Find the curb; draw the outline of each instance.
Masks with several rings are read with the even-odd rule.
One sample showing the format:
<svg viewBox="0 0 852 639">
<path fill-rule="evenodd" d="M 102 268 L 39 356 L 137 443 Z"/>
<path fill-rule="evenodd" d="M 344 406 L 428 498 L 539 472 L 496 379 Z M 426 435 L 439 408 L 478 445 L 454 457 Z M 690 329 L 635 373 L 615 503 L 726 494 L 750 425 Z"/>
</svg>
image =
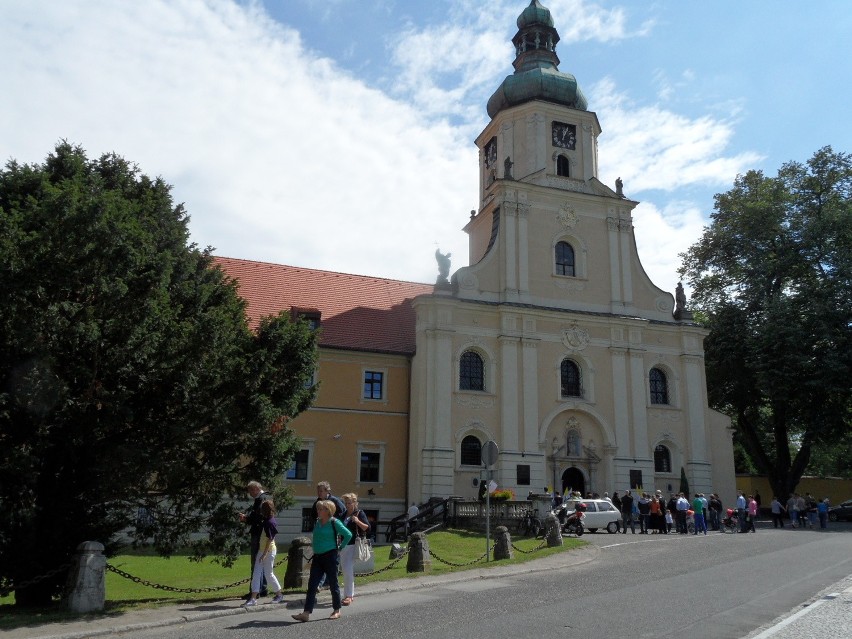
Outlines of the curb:
<svg viewBox="0 0 852 639">
<path fill-rule="evenodd" d="M 411 577 L 364 585 L 358 589 L 358 597 L 422 589 L 476 579 L 498 578 L 582 565 L 597 559 L 601 551 L 597 546 L 590 544 L 584 547 L 514 565 L 501 565 L 492 562 L 484 567 L 437 576 L 420 573 Z M 72 622 L 67 624 L 93 624 L 86 629 L 48 634 L 57 629 L 50 624 L 34 627 L 23 627 L 3 632 L 3 636 L 12 639 L 18 637 L 30 639 L 79 639 L 173 626 L 235 615 L 263 613 L 290 607 L 289 605 L 303 600 L 289 600 L 285 606 L 278 604 L 262 604 L 251 610 L 239 607 L 184 614 L 174 607 L 164 606 L 142 614 L 161 615 L 161 617 L 145 621 L 113 625 L 111 619 L 101 618 L 92 621 Z"/>
</svg>

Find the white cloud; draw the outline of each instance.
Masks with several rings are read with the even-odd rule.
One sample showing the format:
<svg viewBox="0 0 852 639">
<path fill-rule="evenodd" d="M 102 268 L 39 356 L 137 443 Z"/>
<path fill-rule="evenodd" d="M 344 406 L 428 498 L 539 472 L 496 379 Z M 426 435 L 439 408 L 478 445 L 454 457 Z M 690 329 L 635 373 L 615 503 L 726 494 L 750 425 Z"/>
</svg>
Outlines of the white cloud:
<svg viewBox="0 0 852 639">
<path fill-rule="evenodd" d="M 633 216 L 637 250 L 645 270 L 653 282 L 660 288 L 673 292 L 677 281 L 677 270 L 682 262 L 678 254 L 685 252 L 701 235 L 705 224 L 703 213 L 694 203 L 682 201 L 669 202 L 662 210 L 650 202 L 641 203 L 634 209 Z"/>
<path fill-rule="evenodd" d="M 0 132 L 2 154 L 26 162 L 41 162 L 60 137 L 84 146 L 92 157 L 113 150 L 175 185 L 174 196 L 188 205 L 194 242 L 215 245 L 218 254 L 430 282 L 435 277 L 434 242 L 459 257 L 467 254 L 466 236 L 459 231 L 476 205 L 477 159 L 471 144 L 447 125 L 424 123 L 414 109 L 366 87 L 327 60 L 307 58 L 298 34 L 273 23 L 253 7 L 242 8 L 230 3 L 183 0 L 176 2 L 115 3 L 64 2 L 49 11 L 23 2 L 6 20 L 0 53 L 7 62 L 5 79 L 17 101 L 5 106 Z"/>
<path fill-rule="evenodd" d="M 605 131 L 600 140 L 600 170 L 602 182 L 613 183 L 616 177 L 622 177 L 627 195 L 651 189 L 671 191 L 690 185 L 718 186 L 731 183 L 735 176 L 758 163 L 763 158 L 758 153 L 746 152 L 725 156 L 725 150 L 734 135 L 733 114 L 727 119 L 706 115 L 692 119 L 656 105 L 639 106 L 632 103 L 627 95 L 618 92 L 612 79 L 605 79 L 592 86 L 590 93 L 597 110 L 605 115 L 603 124 Z"/>
</svg>

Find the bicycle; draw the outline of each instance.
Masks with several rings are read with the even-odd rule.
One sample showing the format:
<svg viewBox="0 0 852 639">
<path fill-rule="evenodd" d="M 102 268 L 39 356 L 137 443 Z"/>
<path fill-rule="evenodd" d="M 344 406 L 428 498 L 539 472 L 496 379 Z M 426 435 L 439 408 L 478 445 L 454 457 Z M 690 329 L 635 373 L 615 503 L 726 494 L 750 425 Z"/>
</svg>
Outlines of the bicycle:
<svg viewBox="0 0 852 639">
<path fill-rule="evenodd" d="M 524 513 L 523 517 L 518 524 L 518 532 L 519 532 L 528 537 L 530 536 L 537 537 L 544 531 L 544 523 L 537 515 L 537 510 L 531 509 L 527 509 Z"/>
</svg>

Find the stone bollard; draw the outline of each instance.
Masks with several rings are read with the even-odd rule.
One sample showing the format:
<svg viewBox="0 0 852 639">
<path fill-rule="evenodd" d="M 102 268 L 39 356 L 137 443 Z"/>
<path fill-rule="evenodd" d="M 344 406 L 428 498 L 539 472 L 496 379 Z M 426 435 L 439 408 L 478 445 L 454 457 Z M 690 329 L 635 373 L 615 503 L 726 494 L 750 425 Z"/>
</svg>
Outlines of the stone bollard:
<svg viewBox="0 0 852 639">
<path fill-rule="evenodd" d="M 545 520 L 545 536 L 548 548 L 549 547 L 563 546 L 563 540 L 561 532 L 561 526 L 557 516 L 551 512 Z"/>
<path fill-rule="evenodd" d="M 105 602 L 105 583 L 106 559 L 103 554 L 104 546 L 98 542 L 88 541 L 80 544 L 77 548 L 76 562 L 69 572 L 68 583 L 69 593 L 67 603 L 70 610 L 77 613 L 86 613 L 103 610 Z"/>
<path fill-rule="evenodd" d="M 400 558 L 404 556 L 406 551 L 401 545 L 397 543 L 393 543 L 390 548 L 389 558 L 391 561 Z"/>
<path fill-rule="evenodd" d="M 431 558 L 428 545 L 428 541 L 425 533 L 419 532 L 410 534 L 408 547 L 409 547 L 407 566 L 407 572 L 428 572 L 431 568 Z"/>
<path fill-rule="evenodd" d="M 505 559 L 510 559 L 513 557 L 513 553 L 511 543 L 511 537 L 508 528 L 505 526 L 498 526 L 495 531 L 495 540 L 493 557 L 495 561 Z"/>
<path fill-rule="evenodd" d="M 312 553 L 305 552 L 312 548 L 312 540 L 306 537 L 293 538 L 288 551 L 288 559 L 286 572 L 284 578 L 284 587 L 289 588 L 303 589 L 307 588 L 309 577 L 309 569 L 307 557 L 312 557 Z"/>
</svg>

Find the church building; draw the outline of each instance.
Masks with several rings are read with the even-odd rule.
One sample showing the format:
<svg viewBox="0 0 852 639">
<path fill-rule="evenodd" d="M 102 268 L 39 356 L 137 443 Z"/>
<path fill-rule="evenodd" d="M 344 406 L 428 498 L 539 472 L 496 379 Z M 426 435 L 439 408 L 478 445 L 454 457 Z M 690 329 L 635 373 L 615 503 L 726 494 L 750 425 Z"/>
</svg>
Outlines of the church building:
<svg viewBox="0 0 852 639">
<path fill-rule="evenodd" d="M 736 496 L 730 419 L 708 407 L 702 342 L 708 332 L 693 322 L 680 286 L 676 297 L 649 281 L 636 250 L 632 212 L 638 203 L 626 197 L 619 179 L 612 189 L 598 180 L 598 138 L 602 129 L 573 75 L 559 70 L 558 35 L 549 10 L 533 0 L 517 19 L 514 68 L 487 102 L 490 121 L 475 142 L 479 150 L 479 202 L 463 229 L 469 235 L 469 265 L 450 274 L 442 254 L 437 284 L 416 284 L 220 258 L 220 266 L 239 282 L 253 320 L 281 309 L 316 320 L 321 331 L 318 404 L 292 422 L 293 429 L 311 445 L 306 455 L 325 467 L 297 490 L 304 506 L 313 501 L 315 480 L 329 479 L 336 493 L 358 491 L 363 507 L 381 520 L 403 513 L 409 503 L 453 495 L 470 498 L 481 475 L 483 444 L 492 440 L 498 447 L 493 480 L 522 498 L 543 488 L 603 493 L 628 489 L 677 491 L 683 471 L 693 492 L 717 492 L 728 502 Z M 350 290 L 340 300 L 333 289 L 311 295 L 319 280 Z M 374 469 L 362 454 L 376 452 Z M 400 338 L 388 341 L 387 329 Z"/>
</svg>

